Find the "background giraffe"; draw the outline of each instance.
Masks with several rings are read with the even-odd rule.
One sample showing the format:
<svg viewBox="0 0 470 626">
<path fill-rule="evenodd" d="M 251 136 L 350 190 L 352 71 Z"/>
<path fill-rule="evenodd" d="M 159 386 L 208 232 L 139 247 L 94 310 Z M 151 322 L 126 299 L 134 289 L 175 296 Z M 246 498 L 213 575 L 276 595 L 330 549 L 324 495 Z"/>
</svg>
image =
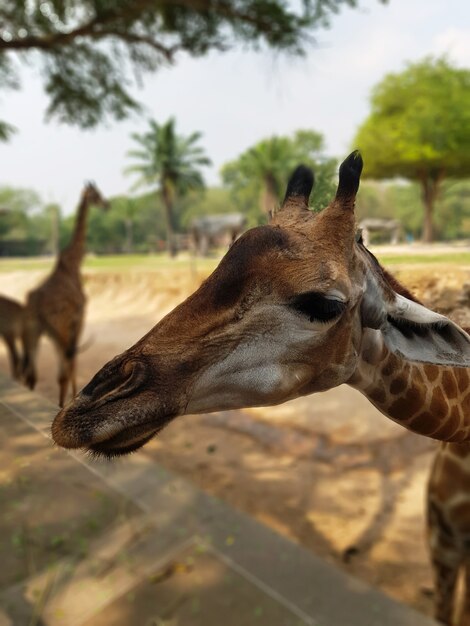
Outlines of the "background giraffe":
<svg viewBox="0 0 470 626">
<path fill-rule="evenodd" d="M 24 314 L 24 307 L 17 301 L 4 296 L 0 296 L 0 334 L 3 338 L 6 344 L 9 356 L 12 377 L 19 380 L 21 377 L 21 356 L 18 345 L 21 341 L 23 332 Z"/>
<path fill-rule="evenodd" d="M 38 343 L 42 334 L 46 334 L 52 341 L 57 351 L 59 362 L 58 382 L 59 386 L 59 405 L 63 407 L 70 381 L 72 385 L 72 394 L 76 393 L 75 365 L 78 342 L 83 323 L 86 298 L 83 290 L 80 268 L 85 252 L 87 219 L 90 206 L 96 205 L 104 209 L 108 209 L 108 204 L 94 184 L 88 183 L 83 190 L 78 210 L 73 234 L 70 243 L 59 255 L 53 271 L 38 288 L 31 290 L 27 296 L 24 335 L 24 375 L 26 384 L 33 390 L 37 380 L 36 365 Z"/>
</svg>

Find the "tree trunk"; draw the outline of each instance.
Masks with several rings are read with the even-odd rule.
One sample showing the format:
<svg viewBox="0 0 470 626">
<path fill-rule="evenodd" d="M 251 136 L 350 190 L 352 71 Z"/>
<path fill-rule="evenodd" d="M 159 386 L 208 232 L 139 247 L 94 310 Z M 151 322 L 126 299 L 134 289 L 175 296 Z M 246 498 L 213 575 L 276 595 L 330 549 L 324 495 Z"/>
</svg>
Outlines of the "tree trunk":
<svg viewBox="0 0 470 626">
<path fill-rule="evenodd" d="M 272 174 L 266 174 L 264 177 L 264 188 L 262 194 L 262 210 L 267 217 L 270 218 L 278 202 L 277 184 L 275 179 Z"/>
<path fill-rule="evenodd" d="M 433 215 L 435 202 L 438 196 L 440 189 L 440 185 L 442 181 L 444 174 L 443 172 L 439 172 L 435 175 L 424 174 L 421 178 L 422 192 L 422 196 L 424 207 L 424 215 L 422 241 L 426 243 L 431 243 L 434 238 Z"/>
<path fill-rule="evenodd" d="M 424 210 L 424 216 L 422 238 L 423 242 L 427 243 L 431 243 L 433 240 L 433 201 L 429 194 L 428 195 L 425 190 L 423 194 Z"/>
<path fill-rule="evenodd" d="M 167 237 L 167 248 L 168 252 L 171 257 L 175 257 L 177 253 L 173 228 L 173 206 L 171 190 L 164 184 L 162 188 L 162 196 L 163 202 L 165 209 L 166 225 Z"/>
</svg>

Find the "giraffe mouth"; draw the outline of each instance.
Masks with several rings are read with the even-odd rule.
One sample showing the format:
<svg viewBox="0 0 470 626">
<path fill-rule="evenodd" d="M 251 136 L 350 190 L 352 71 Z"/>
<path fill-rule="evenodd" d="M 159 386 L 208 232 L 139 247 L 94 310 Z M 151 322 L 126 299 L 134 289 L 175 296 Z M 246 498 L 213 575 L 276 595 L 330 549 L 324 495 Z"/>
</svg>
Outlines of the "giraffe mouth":
<svg viewBox="0 0 470 626">
<path fill-rule="evenodd" d="M 161 427 L 156 428 L 154 423 L 151 424 L 147 423 L 139 426 L 133 426 L 125 429 L 105 440 L 85 446 L 87 450 L 92 456 L 99 457 L 112 458 L 129 454 L 139 449 L 151 440 L 161 429 Z"/>
</svg>

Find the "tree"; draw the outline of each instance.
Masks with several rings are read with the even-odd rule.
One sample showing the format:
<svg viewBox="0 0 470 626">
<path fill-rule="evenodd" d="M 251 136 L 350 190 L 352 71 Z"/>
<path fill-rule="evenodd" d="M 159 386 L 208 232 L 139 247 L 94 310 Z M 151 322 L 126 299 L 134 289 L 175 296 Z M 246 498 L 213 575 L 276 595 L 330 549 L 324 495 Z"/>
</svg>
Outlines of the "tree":
<svg viewBox="0 0 470 626">
<path fill-rule="evenodd" d="M 262 141 L 246 151 L 236 160 L 225 165 L 222 169 L 222 177 L 225 184 L 233 188 L 240 188 L 255 187 L 259 194 L 261 210 L 267 216 L 277 205 L 281 187 L 281 181 L 287 169 L 292 169 L 291 141 L 285 137 L 274 137 Z"/>
<path fill-rule="evenodd" d="M 303 52 L 311 30 L 328 24 L 330 16 L 344 6 L 355 6 L 358 0 L 302 0 L 291 7 L 283 0 L 32 0 L 2 0 L 0 11 L 0 83 L 2 87 L 19 87 L 17 61 L 40 62 L 46 92 L 49 97 L 47 116 L 85 128 L 94 126 L 107 117 L 122 119 L 139 106 L 128 90 L 133 77 L 140 79 L 144 73 L 156 71 L 160 66 L 174 63 L 179 53 L 201 56 L 212 50 L 226 50 L 239 42 L 258 48 L 263 44 L 273 49 L 297 53 Z M 5 139 L 13 128 L 6 123 L 0 121 L 0 139 Z"/>
<path fill-rule="evenodd" d="M 465 238 L 466 239 L 470 238 L 470 180 L 465 181 L 446 181 L 443 186 L 441 197 L 438 208 L 439 212 L 439 226 L 445 239 Z"/>
<path fill-rule="evenodd" d="M 0 225 L 0 237 L 4 237 L 12 231 L 16 229 L 23 230 L 27 221 L 27 214 L 41 206 L 41 200 L 38 194 L 33 190 L 29 189 L 15 188 L 6 186 L 0 188 L 0 210 L 1 214 Z"/>
<path fill-rule="evenodd" d="M 138 163 L 128 168 L 126 172 L 139 174 L 137 186 L 157 186 L 165 209 L 168 251 L 172 257 L 176 254 L 176 246 L 173 233 L 174 227 L 174 209 L 175 201 L 178 196 L 183 196 L 190 190 L 204 188 L 204 181 L 199 167 L 212 163 L 197 144 L 201 137 L 201 133 L 195 132 L 187 137 L 177 135 L 175 129 L 175 120 L 171 117 L 165 124 L 159 124 L 153 120 L 149 121 L 150 130 L 143 134 L 134 133 L 132 137 L 139 145 L 140 149 L 128 152 L 128 156 L 137 159 Z"/>
<path fill-rule="evenodd" d="M 139 204 L 135 198 L 129 198 L 129 197 L 125 199 L 123 208 L 125 217 L 126 240 L 125 247 L 125 251 L 128 253 L 132 253 L 134 250 L 134 224 L 138 209 Z"/>
<path fill-rule="evenodd" d="M 262 213 L 266 218 L 278 205 L 281 200 L 281 194 L 284 189 L 288 175 L 300 162 L 310 166 L 315 170 L 316 179 L 312 201 L 319 209 L 327 204 L 334 189 L 332 181 L 336 166 L 336 160 L 325 158 L 323 154 L 324 144 L 322 135 L 314 131 L 304 130 L 298 130 L 293 137 L 274 137 L 263 140 L 247 150 L 235 160 L 224 165 L 222 169 L 222 176 L 224 183 L 232 189 L 235 196 L 239 196 L 242 204 L 248 199 L 252 202 L 258 196 Z"/>
<path fill-rule="evenodd" d="M 42 227 L 38 228 L 33 228 L 33 221 L 35 226 L 42 222 L 42 200 L 34 190 L 22 188 L 5 187 L 0 187 L 0 255 L 21 254 L 25 255 L 42 251 L 45 241 L 43 236 L 45 231 Z"/>
<path fill-rule="evenodd" d="M 424 212 L 423 240 L 430 243 L 433 238 L 433 212 L 443 181 L 447 178 L 463 178 L 470 175 L 470 70 L 454 68 L 445 58 L 435 59 L 428 58 L 421 62 L 409 65 L 405 71 L 399 74 L 389 74 L 373 90 L 371 100 L 372 112 L 358 130 L 354 143 L 363 153 L 365 158 L 365 176 L 378 179 L 401 177 L 420 183 Z"/>
</svg>

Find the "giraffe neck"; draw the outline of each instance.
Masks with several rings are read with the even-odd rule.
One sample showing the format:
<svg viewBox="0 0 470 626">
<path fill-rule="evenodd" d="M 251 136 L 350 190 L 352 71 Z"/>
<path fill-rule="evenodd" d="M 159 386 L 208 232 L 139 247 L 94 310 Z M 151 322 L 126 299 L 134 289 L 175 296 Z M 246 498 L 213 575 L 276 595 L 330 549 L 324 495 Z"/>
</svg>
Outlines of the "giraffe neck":
<svg viewBox="0 0 470 626">
<path fill-rule="evenodd" d="M 385 344 L 380 331 L 367 329 L 364 334 L 359 364 L 349 384 L 363 393 L 381 412 L 401 425 L 416 433 L 444 441 L 455 442 L 470 441 L 470 368 L 445 366 L 408 361 L 399 355 L 392 353 Z"/>
<path fill-rule="evenodd" d="M 84 256 L 85 250 L 86 230 L 89 205 L 85 195 L 81 199 L 77 212 L 73 234 L 70 242 L 66 248 L 61 253 L 58 261 L 65 265 L 70 269 L 79 269 L 82 260 Z"/>
</svg>

